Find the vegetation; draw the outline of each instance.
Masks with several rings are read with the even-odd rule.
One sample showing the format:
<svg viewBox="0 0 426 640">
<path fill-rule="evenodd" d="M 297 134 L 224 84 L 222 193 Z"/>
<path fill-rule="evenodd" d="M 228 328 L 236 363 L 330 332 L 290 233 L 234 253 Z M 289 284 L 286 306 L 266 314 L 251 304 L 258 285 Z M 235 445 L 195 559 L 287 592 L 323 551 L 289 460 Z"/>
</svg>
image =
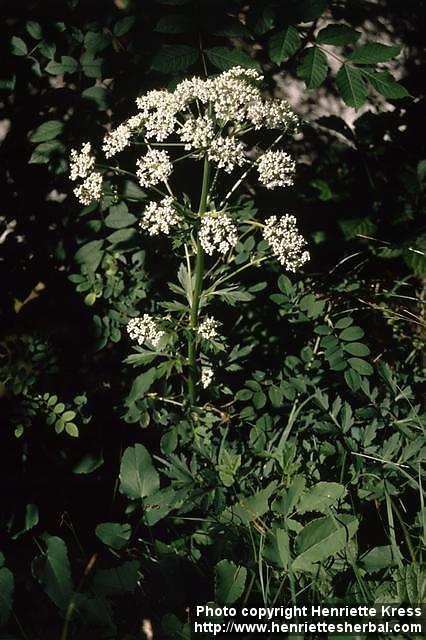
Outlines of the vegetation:
<svg viewBox="0 0 426 640">
<path fill-rule="evenodd" d="M 424 412 L 424 319 L 426 152 L 420 133 L 424 120 L 424 53 L 420 31 L 425 2 L 270 1 L 175 0 L 56 3 L 34 0 L 31 6 L 4 2 L 0 99 L 0 154 L 4 205 L 0 219 L 0 265 L 3 290 L 0 375 L 3 463 L 2 537 L 0 557 L 0 640 L 71 640 L 161 638 L 191 638 L 195 606 L 199 603 L 273 605 L 284 603 L 420 603 L 425 601 Z M 220 111 L 223 96 L 239 108 L 225 120 Z"/>
</svg>

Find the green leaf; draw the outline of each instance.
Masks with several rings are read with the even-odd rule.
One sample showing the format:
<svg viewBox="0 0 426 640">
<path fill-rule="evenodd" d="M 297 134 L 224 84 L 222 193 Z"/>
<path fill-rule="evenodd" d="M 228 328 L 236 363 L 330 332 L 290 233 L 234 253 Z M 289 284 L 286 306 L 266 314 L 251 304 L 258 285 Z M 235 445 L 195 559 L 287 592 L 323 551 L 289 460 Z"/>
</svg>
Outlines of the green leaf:
<svg viewBox="0 0 426 640">
<path fill-rule="evenodd" d="M 395 81 L 392 75 L 387 71 L 380 72 L 367 68 L 362 68 L 361 70 L 363 75 L 370 83 L 376 91 L 388 99 L 401 99 L 411 96 L 404 86 Z"/>
<path fill-rule="evenodd" d="M 354 51 L 348 58 L 351 62 L 361 64 L 374 64 L 388 61 L 400 54 L 402 47 L 399 45 L 386 45 L 379 43 L 368 43 L 363 45 Z"/>
<path fill-rule="evenodd" d="M 104 461 L 102 453 L 97 454 L 85 454 L 77 464 L 73 468 L 73 473 L 78 474 L 87 474 L 91 473 L 103 465 Z"/>
<path fill-rule="evenodd" d="M 135 591 L 140 575 L 139 569 L 140 567 L 139 562 L 135 560 L 131 560 L 111 569 L 104 569 L 96 571 L 93 577 L 93 589 L 95 594 L 102 593 L 113 596 L 118 596 L 123 594 L 123 592 L 132 593 Z"/>
<path fill-rule="evenodd" d="M 116 22 L 114 26 L 113 31 L 114 36 L 119 37 L 123 36 L 130 31 L 134 24 L 136 20 L 136 16 L 126 16 Z"/>
<path fill-rule="evenodd" d="M 340 515 L 336 517 L 328 516 L 316 519 L 308 523 L 300 532 L 296 537 L 295 544 L 298 555 L 293 562 L 292 569 L 296 571 L 313 572 L 317 570 L 316 563 L 322 562 L 328 558 L 335 555 L 344 549 L 355 534 L 358 527 L 358 521 L 354 516 L 348 515 Z"/>
<path fill-rule="evenodd" d="M 47 536 L 47 548 L 45 554 L 34 559 L 32 567 L 35 577 L 42 585 L 46 593 L 58 608 L 65 611 L 70 601 L 73 590 L 70 566 L 66 546 L 64 542 L 61 538 L 54 536 Z"/>
<path fill-rule="evenodd" d="M 75 257 L 76 262 L 80 264 L 84 264 L 90 271 L 95 271 L 99 265 L 102 259 L 104 253 L 101 249 L 103 245 L 103 240 L 94 240 L 85 244 L 76 252 Z"/>
<path fill-rule="evenodd" d="M 346 341 L 355 341 L 364 336 L 364 332 L 360 327 L 356 326 L 351 326 L 347 328 L 340 332 L 339 337 L 341 340 Z"/>
<path fill-rule="evenodd" d="M 26 43 L 20 38 L 16 36 L 13 36 L 11 40 L 11 51 L 13 55 L 22 56 L 23 56 L 27 55 L 28 51 L 28 49 Z"/>
<path fill-rule="evenodd" d="M 85 48 L 87 53 L 92 57 L 97 53 L 102 51 L 110 44 L 111 40 L 110 36 L 100 32 L 88 31 L 85 36 L 84 41 Z"/>
<path fill-rule="evenodd" d="M 361 35 L 361 32 L 357 31 L 351 27 L 345 24 L 330 24 L 318 32 L 317 41 L 320 44 L 325 44 L 337 46 L 344 46 L 348 44 L 353 44 L 358 40 Z"/>
<path fill-rule="evenodd" d="M 220 452 L 217 469 L 221 481 L 225 487 L 229 487 L 233 485 L 235 481 L 235 476 L 241 464 L 241 456 L 229 450 L 222 446 Z"/>
<path fill-rule="evenodd" d="M 360 559 L 360 563 L 368 573 L 373 573 L 389 567 L 397 565 L 397 559 L 394 557 L 392 545 L 386 545 L 373 548 L 363 556 Z"/>
<path fill-rule="evenodd" d="M 125 404 L 130 404 L 138 400 L 142 399 L 145 394 L 149 389 L 151 387 L 157 376 L 157 371 L 155 366 L 143 373 L 136 377 L 132 385 L 132 387 Z"/>
<path fill-rule="evenodd" d="M 156 32 L 166 34 L 179 34 L 184 33 L 191 29 L 192 26 L 190 18 L 186 16 L 177 14 L 175 15 L 168 15 L 164 16 L 158 21 L 154 30 Z"/>
<path fill-rule="evenodd" d="M 298 504 L 304 490 L 306 482 L 305 478 L 301 475 L 295 475 L 290 486 L 283 494 L 272 503 L 272 509 L 277 512 L 285 516 L 290 515 L 292 511 Z"/>
<path fill-rule="evenodd" d="M 41 27 L 39 23 L 35 21 L 28 21 L 26 24 L 26 29 L 29 34 L 35 39 L 41 39 L 42 37 L 42 31 Z"/>
<path fill-rule="evenodd" d="M 208 58 L 213 65 L 223 71 L 230 69 L 235 66 L 241 66 L 247 68 L 260 68 L 259 63 L 252 59 L 249 55 L 242 51 L 235 49 L 230 49 L 226 47 L 217 46 L 206 50 L 205 52 Z"/>
<path fill-rule="evenodd" d="M 367 96 L 367 89 L 361 70 L 348 64 L 343 64 L 336 76 L 336 82 L 343 99 L 347 105 L 358 109 L 364 104 Z"/>
<path fill-rule="evenodd" d="M 346 490 L 344 486 L 340 484 L 332 482 L 320 482 L 310 488 L 308 493 L 302 495 L 297 509 L 300 514 L 312 511 L 323 513 L 328 513 L 331 506 L 335 505 L 346 494 Z"/>
<path fill-rule="evenodd" d="M 273 481 L 264 489 L 248 497 L 240 497 L 238 503 L 230 508 L 234 521 L 246 525 L 253 520 L 263 515 L 268 511 L 269 507 L 268 501 L 277 486 L 277 482 Z"/>
<path fill-rule="evenodd" d="M 266 560 L 273 563 L 288 571 L 288 567 L 290 560 L 289 539 L 286 530 L 274 525 L 268 533 L 265 544 L 263 555 Z"/>
<path fill-rule="evenodd" d="M 12 573 L 8 568 L 4 566 L 4 556 L 0 551 L 0 625 L 4 625 L 8 620 L 11 614 L 13 597 L 14 585 L 14 578 Z"/>
<path fill-rule="evenodd" d="M 159 52 L 153 57 L 151 64 L 151 69 L 162 73 L 169 74 L 187 70 L 190 67 L 199 59 L 199 51 L 193 47 L 185 45 L 163 45 Z"/>
<path fill-rule="evenodd" d="M 109 94 L 107 90 L 101 86 L 95 85 L 86 89 L 82 93 L 82 97 L 96 104 L 99 109 L 104 110 L 108 108 L 109 104 L 109 99 L 108 101 Z"/>
<path fill-rule="evenodd" d="M 179 494 L 179 493 L 169 486 L 155 492 L 144 500 L 144 521 L 148 526 L 152 526 L 169 514 L 171 510 L 182 505 L 182 499 Z M 186 497 L 186 489 L 183 492 Z"/>
<path fill-rule="evenodd" d="M 134 215 L 128 212 L 128 209 L 125 203 L 120 203 L 120 204 L 110 207 L 109 211 L 110 211 L 109 215 L 105 219 L 105 225 L 110 228 L 119 229 L 127 227 L 135 223 L 137 219 Z"/>
<path fill-rule="evenodd" d="M 49 74 L 54 75 L 63 75 L 66 73 L 73 73 L 77 70 L 78 66 L 77 61 L 73 58 L 69 56 L 61 56 L 61 62 L 57 62 L 52 60 L 47 64 L 45 69 Z"/>
<path fill-rule="evenodd" d="M 356 357 L 348 358 L 348 362 L 351 368 L 361 375 L 372 375 L 374 371 L 373 367 L 366 361 Z"/>
<path fill-rule="evenodd" d="M 64 150 L 64 145 L 59 141 L 55 140 L 51 140 L 42 143 L 37 146 L 33 152 L 30 158 L 29 163 L 34 164 L 47 164 L 54 155 L 59 153 Z"/>
<path fill-rule="evenodd" d="M 95 530 L 97 537 L 106 545 L 116 550 L 119 550 L 125 547 L 130 539 L 132 531 L 131 526 L 128 524 L 113 523 L 110 522 L 106 523 L 102 523 L 97 526 Z"/>
<path fill-rule="evenodd" d="M 54 139 L 61 133 L 64 127 L 64 123 L 60 121 L 56 120 L 51 120 L 43 123 L 38 127 L 30 137 L 30 142 L 42 142 Z"/>
<path fill-rule="evenodd" d="M 370 349 L 365 345 L 361 343 L 357 342 L 349 342 L 348 344 L 344 344 L 343 347 L 344 350 L 352 355 L 360 357 L 366 356 L 370 354 Z"/>
<path fill-rule="evenodd" d="M 367 215 L 366 217 L 345 219 L 339 220 L 338 223 L 346 240 L 351 239 L 356 237 L 360 235 L 372 235 L 377 230 L 377 226 Z"/>
<path fill-rule="evenodd" d="M 140 444 L 135 444 L 135 446 L 127 448 L 122 457 L 120 469 L 120 492 L 124 494 L 131 500 L 141 499 L 151 495 L 159 489 L 159 476 L 152 463 L 151 456 L 145 447 Z"/>
<path fill-rule="evenodd" d="M 218 604 L 231 604 L 237 601 L 241 596 L 245 587 L 247 572 L 244 567 L 238 566 L 231 561 L 224 559 L 215 565 L 215 599 Z"/>
<path fill-rule="evenodd" d="M 74 423 L 70 422 L 69 422 L 65 424 L 65 429 L 66 433 L 72 437 L 77 437 L 79 436 L 79 432 L 78 428 Z"/>
<path fill-rule="evenodd" d="M 328 64 L 326 54 L 316 47 L 310 47 L 307 51 L 302 61 L 297 70 L 297 73 L 300 78 L 304 79 L 308 89 L 316 88 L 325 80 L 328 70 Z"/>
<path fill-rule="evenodd" d="M 82 67 L 83 73 L 89 78 L 98 78 L 98 79 L 102 77 L 102 68 L 103 58 L 95 58 L 93 51 L 86 51 L 80 58 L 80 62 Z"/>
<path fill-rule="evenodd" d="M 293 26 L 289 25 L 284 29 L 271 37 L 269 43 L 269 56 L 271 60 L 279 65 L 282 61 L 291 56 L 297 51 L 300 46 L 301 42 L 300 36 L 298 30 Z"/>
</svg>

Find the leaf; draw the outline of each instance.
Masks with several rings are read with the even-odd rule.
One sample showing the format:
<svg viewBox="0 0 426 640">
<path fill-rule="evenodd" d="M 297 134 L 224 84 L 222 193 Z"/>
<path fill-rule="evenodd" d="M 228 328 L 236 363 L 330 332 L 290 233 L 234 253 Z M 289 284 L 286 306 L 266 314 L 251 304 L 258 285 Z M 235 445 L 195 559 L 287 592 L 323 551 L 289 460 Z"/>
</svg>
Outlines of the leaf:
<svg viewBox="0 0 426 640">
<path fill-rule="evenodd" d="M 116 22 L 113 28 L 113 33 L 115 37 L 120 37 L 128 33 L 133 26 L 136 20 L 136 16 L 126 16 Z"/>
<path fill-rule="evenodd" d="M 334 505 L 346 494 L 346 490 L 344 486 L 340 484 L 332 482 L 320 482 L 310 488 L 308 493 L 301 496 L 297 510 L 301 514 L 312 511 L 323 513 L 328 513 L 329 508 Z"/>
<path fill-rule="evenodd" d="M 361 375 L 372 375 L 374 371 L 373 367 L 366 361 L 356 357 L 348 358 L 348 362 L 351 368 Z"/>
<path fill-rule="evenodd" d="M 20 38 L 16 36 L 13 36 L 11 40 L 11 51 L 13 55 L 22 56 L 23 56 L 27 55 L 28 51 L 28 49 L 26 43 Z"/>
<path fill-rule="evenodd" d="M 340 340 L 347 341 L 355 341 L 364 336 L 364 332 L 363 329 L 357 326 L 349 326 L 341 331 L 339 335 Z"/>
<path fill-rule="evenodd" d="M 132 530 L 129 524 L 112 523 L 101 523 L 96 527 L 95 532 L 98 538 L 106 545 L 116 550 L 120 550 L 126 546 L 131 536 Z"/>
<path fill-rule="evenodd" d="M 119 229 L 130 226 L 136 222 L 137 218 L 132 214 L 128 212 L 128 209 L 124 202 L 117 205 L 110 207 L 109 211 L 110 211 L 109 215 L 105 219 L 105 225 L 110 228 Z"/>
<path fill-rule="evenodd" d="M 345 24 L 330 24 L 318 32 L 317 41 L 320 44 L 325 44 L 337 46 L 344 46 L 348 44 L 353 44 L 358 40 L 361 35 L 361 32 L 357 31 L 351 27 Z"/>
<path fill-rule="evenodd" d="M 91 102 L 95 103 L 98 108 L 104 110 L 108 108 L 109 104 L 108 98 L 109 96 L 108 91 L 102 86 L 95 85 L 86 89 L 82 93 L 82 97 Z"/>
<path fill-rule="evenodd" d="M 186 490 L 180 493 L 169 486 L 155 492 L 144 500 L 144 521 L 148 526 L 152 526 L 169 514 L 172 509 L 178 508 L 183 502 L 181 495 L 186 496 Z"/>
<path fill-rule="evenodd" d="M 185 45 L 163 45 L 159 52 L 153 57 L 151 64 L 151 69 L 157 71 L 167 74 L 172 74 L 178 72 L 187 70 L 190 67 L 198 60 L 199 55 L 199 51 L 193 47 Z"/>
<path fill-rule="evenodd" d="M 347 64 L 343 64 L 336 76 L 336 82 L 343 99 L 347 105 L 358 109 L 364 104 L 367 96 L 367 89 L 361 70 Z"/>
<path fill-rule="evenodd" d="M 157 376 L 157 371 L 155 367 L 154 367 L 136 377 L 134 381 L 130 392 L 126 400 L 126 404 L 130 404 L 142 398 L 148 390 L 151 387 Z"/>
<path fill-rule="evenodd" d="M 13 539 L 17 539 L 22 535 L 33 528 L 38 524 L 39 520 L 39 513 L 37 505 L 30 503 L 26 505 L 24 526 L 22 530 L 13 535 Z"/>
<path fill-rule="evenodd" d="M 277 482 L 273 481 L 264 489 L 249 497 L 240 497 L 239 502 L 235 505 L 231 507 L 232 514 L 237 521 L 245 525 L 263 515 L 268 511 L 269 507 L 268 501 L 277 486 Z"/>
<path fill-rule="evenodd" d="M 60 142 L 56 140 L 52 140 L 41 143 L 37 146 L 33 152 L 30 158 L 29 163 L 34 164 L 47 164 L 54 155 L 64 150 L 64 145 Z"/>
<path fill-rule="evenodd" d="M 75 465 L 73 469 L 73 473 L 78 474 L 87 474 L 91 473 L 103 465 L 104 461 L 102 453 L 97 454 L 85 454 L 79 462 Z"/>
<path fill-rule="evenodd" d="M 241 596 L 244 591 L 247 573 L 246 569 L 243 567 L 235 565 L 233 562 L 225 559 L 216 564 L 215 569 L 215 598 L 218 604 L 231 604 L 237 601 Z"/>
<path fill-rule="evenodd" d="M 134 560 L 129 560 L 114 568 L 98 570 L 93 577 L 93 587 L 95 594 L 100 593 L 117 596 L 124 592 L 131 593 L 135 591 L 140 576 L 139 571 L 140 566 L 138 561 Z"/>
<path fill-rule="evenodd" d="M 260 68 L 259 64 L 249 56 L 249 55 L 242 51 L 225 47 L 218 46 L 207 49 L 205 52 L 208 58 L 213 65 L 223 71 L 230 69 L 235 66 L 241 66 L 247 68 Z"/>
<path fill-rule="evenodd" d="M 29 34 L 35 39 L 41 39 L 42 37 L 42 31 L 41 27 L 39 23 L 35 21 L 28 21 L 26 24 L 26 29 Z"/>
<path fill-rule="evenodd" d="M 379 72 L 368 68 L 361 69 L 363 76 L 368 80 L 375 90 L 388 99 L 400 99 L 410 97 L 410 95 L 403 85 L 399 84 L 388 71 Z"/>
<path fill-rule="evenodd" d="M 264 550 L 264 558 L 273 563 L 288 571 L 288 567 L 290 559 L 289 540 L 288 535 L 285 529 L 275 526 L 273 526 L 272 530 L 270 530 L 266 539 Z"/>
<path fill-rule="evenodd" d="M 373 235 L 377 228 L 377 226 L 367 215 L 366 217 L 345 219 L 337 221 L 344 235 L 345 239 L 351 239 L 356 237 L 360 235 Z"/>
<path fill-rule="evenodd" d="M 72 437 L 77 437 L 79 436 L 79 432 L 78 428 L 74 423 L 70 422 L 69 422 L 64 425 L 65 427 L 65 432 Z"/>
<path fill-rule="evenodd" d="M 12 604 L 14 588 L 14 578 L 12 573 L 8 568 L 4 566 L 4 556 L 0 551 L 0 625 L 4 625 L 8 620 L 10 616 L 12 608 Z"/>
<path fill-rule="evenodd" d="M 325 80 L 328 70 L 328 64 L 326 54 L 316 47 L 310 47 L 307 51 L 300 65 L 298 66 L 297 73 L 300 78 L 304 79 L 308 89 L 316 88 Z"/>
<path fill-rule="evenodd" d="M 400 54 L 402 47 L 399 45 L 386 45 L 379 43 L 368 43 L 361 46 L 352 53 L 348 58 L 351 62 L 361 64 L 374 64 L 388 61 Z"/>
<path fill-rule="evenodd" d="M 33 562 L 33 572 L 36 578 L 42 585 L 46 593 L 56 606 L 62 610 L 66 609 L 70 601 L 73 590 L 70 566 L 66 546 L 64 542 L 61 538 L 54 536 L 47 536 L 47 548 L 45 554 L 36 558 Z"/>
<path fill-rule="evenodd" d="M 338 518 L 332 516 L 328 516 L 316 519 L 308 523 L 300 532 L 296 537 L 295 544 L 298 554 L 293 563 L 291 568 L 295 571 L 304 571 L 311 572 L 316 571 L 315 563 L 321 562 L 343 550 L 356 532 L 358 527 L 358 521 L 354 516 L 348 515 L 339 515 Z"/>
<path fill-rule="evenodd" d="M 269 56 L 271 60 L 279 65 L 282 61 L 291 56 L 297 51 L 300 46 L 301 42 L 300 36 L 298 30 L 293 26 L 289 25 L 284 29 L 275 34 L 270 38 L 269 45 Z"/>
<path fill-rule="evenodd" d="M 56 120 L 51 120 L 43 123 L 38 127 L 30 137 L 30 142 L 42 142 L 54 139 L 61 133 L 64 127 L 64 123 L 60 121 Z"/>
<path fill-rule="evenodd" d="M 285 516 L 290 515 L 292 511 L 297 505 L 302 495 L 306 482 L 305 478 L 301 475 L 295 475 L 290 486 L 283 494 L 272 503 L 272 509 Z"/>
<path fill-rule="evenodd" d="M 54 75 L 63 75 L 66 73 L 74 73 L 77 69 L 78 65 L 77 61 L 73 58 L 69 56 L 61 56 L 61 62 L 57 62 L 53 60 L 47 64 L 45 69 L 49 74 Z"/>
<path fill-rule="evenodd" d="M 366 356 L 370 354 L 370 349 L 365 345 L 361 343 L 357 342 L 351 342 L 342 346 L 344 350 L 352 355 L 357 356 Z"/>
<path fill-rule="evenodd" d="M 223 446 L 220 451 L 217 469 L 221 481 L 225 487 L 229 487 L 233 485 L 235 481 L 235 476 L 241 464 L 241 456 L 227 449 Z"/>
<path fill-rule="evenodd" d="M 103 240 L 94 240 L 90 242 L 85 244 L 76 252 L 75 257 L 76 262 L 80 264 L 84 264 L 90 271 L 95 271 L 99 265 L 102 259 L 103 255 L 103 251 L 100 250 L 103 245 Z"/>
<path fill-rule="evenodd" d="M 134 447 L 128 447 L 124 453 L 121 461 L 120 472 L 120 492 L 124 494 L 131 500 L 140 499 L 149 496 L 159 489 L 159 476 L 152 463 L 151 457 L 145 446 L 136 443 Z"/>
<path fill-rule="evenodd" d="M 397 565 L 397 559 L 394 557 L 392 545 L 386 545 L 373 548 L 363 556 L 360 559 L 360 563 L 368 573 L 373 573 L 389 567 Z"/>
</svg>

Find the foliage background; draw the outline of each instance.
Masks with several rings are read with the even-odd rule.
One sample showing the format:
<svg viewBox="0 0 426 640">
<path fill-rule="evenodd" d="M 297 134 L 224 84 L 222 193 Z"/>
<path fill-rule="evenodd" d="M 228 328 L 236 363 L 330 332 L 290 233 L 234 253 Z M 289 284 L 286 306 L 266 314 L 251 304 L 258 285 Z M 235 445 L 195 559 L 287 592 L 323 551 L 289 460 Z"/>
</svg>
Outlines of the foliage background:
<svg viewBox="0 0 426 640">
<path fill-rule="evenodd" d="M 277 207 L 295 211 L 310 242 L 313 258 L 306 276 L 289 295 L 287 280 L 277 287 L 277 269 L 262 275 L 268 286 L 247 302 L 242 320 L 238 306 L 230 310 L 236 329 L 232 345 L 250 346 L 251 354 L 229 378 L 232 389 L 260 391 L 255 402 L 247 391 L 239 397 L 251 407 L 237 411 L 236 421 L 253 423 L 265 413 L 257 372 L 264 372 L 266 384 L 276 386 L 283 359 L 307 346 L 331 304 L 352 315 L 367 334 L 373 364 L 387 363 L 399 386 L 411 388 L 410 404 L 417 407 L 423 381 L 421 353 L 424 330 L 424 214 L 426 155 L 420 132 L 424 129 L 424 2 L 290 2 L 197 2 L 192 0 L 91 2 L 2 2 L 0 104 L 2 207 L 0 222 L 2 302 L 1 392 L 4 497 L 0 508 L 5 534 L 1 549 L 14 576 L 14 614 L 11 618 L 6 604 L 1 617 L 9 621 L 12 637 L 57 637 L 64 628 L 64 601 L 43 592 L 46 583 L 31 563 L 46 531 L 67 541 L 76 585 L 94 551 L 104 571 L 115 561 L 94 532 L 99 523 L 120 520 L 126 507 L 117 492 L 117 477 L 123 450 L 141 441 L 152 454 L 169 451 L 161 437 L 184 416 L 129 399 L 136 370 L 122 363 L 129 349 L 118 318 L 123 309 L 140 308 L 155 282 L 162 283 L 167 265 L 159 254 L 146 269 L 134 236 L 103 244 L 101 277 L 87 287 L 78 278 L 82 247 L 110 230 L 81 215 L 70 192 L 66 166 L 69 150 L 87 139 L 102 141 L 106 126 L 131 114 L 134 98 L 148 88 L 172 85 L 187 74 L 215 73 L 234 64 L 257 65 L 265 72 L 267 90 L 289 98 L 306 121 L 292 151 L 300 159 L 295 187 L 281 195 L 256 196 L 256 206 L 265 212 Z M 165 524 L 158 537 L 174 547 L 183 564 L 166 557 L 162 572 L 184 571 L 188 586 L 172 605 L 156 600 L 164 585 L 136 540 L 120 554 L 124 562 L 142 561 L 142 587 L 132 585 L 130 601 L 118 590 L 107 593 L 117 634 L 103 637 L 137 637 L 140 620 L 174 613 L 184 622 L 183 607 L 201 592 L 212 598 L 212 571 L 197 579 L 187 552 L 176 550 L 187 533 Z M 389 522 L 378 527 L 390 504 L 376 487 L 376 508 L 361 499 L 354 509 L 362 523 L 358 539 L 377 526 L 377 545 L 398 544 L 404 557 L 413 559 L 403 528 L 412 528 L 417 561 L 421 550 L 419 492 L 389 479 L 407 509 L 392 538 Z M 326 368 L 312 384 L 345 397 L 354 390 Z M 71 620 L 70 637 L 81 637 L 99 628 L 81 603 L 83 622 Z M 48 417 L 61 403 L 75 426 L 57 435 Z M 380 41 L 393 49 L 364 51 L 366 64 L 349 59 L 355 46 Z M 316 470 L 301 467 L 309 481 L 336 481 L 321 462 Z M 337 46 L 321 43 L 320 30 L 343 22 L 350 28 L 331 35 Z M 223 558 L 240 560 L 220 544 L 205 564 L 212 567 Z M 313 292 L 323 309 L 303 309 L 302 296 Z M 235 455 L 249 455 L 242 448 L 247 436 L 234 435 Z M 324 420 L 315 413 L 307 413 L 298 428 L 309 430 L 309 422 Z M 404 456 L 412 433 L 388 455 Z M 422 447 L 419 443 L 412 466 L 419 475 Z M 6 594 L 11 576 L 0 568 L 0 580 Z M 355 90 L 349 90 L 342 73 L 355 75 Z M 373 420 L 368 412 L 359 418 L 361 431 Z M 178 454 L 191 442 L 181 433 Z M 293 317 L 286 304 L 309 317 Z M 404 407 L 401 418 L 419 419 Z M 371 388 L 381 380 L 376 368 Z M 350 397 L 354 411 L 363 403 Z M 383 73 L 389 68 L 400 85 Z M 389 580 L 393 565 L 382 568 Z M 373 86 L 365 90 L 366 72 Z M 170 633 L 186 633 L 177 625 Z M 134 201 L 144 195 L 131 192 Z M 256 276 L 244 286 L 257 284 Z M 271 371 L 271 354 L 277 367 Z"/>
</svg>

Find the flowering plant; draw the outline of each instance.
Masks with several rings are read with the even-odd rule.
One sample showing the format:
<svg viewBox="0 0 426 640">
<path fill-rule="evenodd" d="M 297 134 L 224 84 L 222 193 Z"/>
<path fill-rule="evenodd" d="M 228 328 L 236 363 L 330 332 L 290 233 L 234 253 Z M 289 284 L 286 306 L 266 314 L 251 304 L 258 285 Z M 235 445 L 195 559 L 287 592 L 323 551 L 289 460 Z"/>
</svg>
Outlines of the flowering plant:
<svg viewBox="0 0 426 640">
<path fill-rule="evenodd" d="M 135 100 L 139 111 L 105 136 L 102 148 L 106 160 L 114 158 L 127 148 L 136 149 L 139 154 L 132 167 L 97 163 L 90 142 L 71 152 L 70 179 L 78 182 L 73 192 L 83 205 L 90 206 L 105 198 L 118 199 L 116 187 L 110 188 L 106 178 L 113 176 L 129 176 L 153 197 L 139 215 L 139 226 L 147 247 L 162 236 L 171 236 L 173 250 L 181 261 L 178 273 L 179 284 L 170 287 L 184 298 L 183 302 L 162 302 L 158 305 L 168 311 L 166 316 L 157 311 L 126 319 L 128 335 L 136 344 L 136 354 L 128 359 L 134 364 L 151 361 L 157 357 L 173 360 L 176 370 L 185 372 L 188 399 L 191 405 L 197 404 L 200 384 L 206 389 L 215 375 L 210 356 L 224 349 L 223 340 L 218 331 L 220 324 L 207 310 L 217 298 L 235 302 L 245 298 L 238 295 L 234 279 L 241 271 L 260 264 L 269 258 L 276 259 L 284 270 L 295 272 L 310 259 L 305 240 L 298 230 L 296 218 L 289 213 L 276 212 L 265 220 L 256 219 L 254 211 L 242 208 L 238 190 L 251 172 L 255 172 L 262 188 L 271 189 L 293 185 L 296 161 L 279 145 L 297 130 L 298 119 L 286 101 L 262 97 L 261 88 L 262 77 L 256 70 L 234 67 L 216 77 L 204 80 L 196 77 L 182 81 L 173 91 L 153 90 Z M 200 193 L 196 207 L 174 178 L 174 170 L 183 160 L 202 164 Z M 175 351 L 179 352 L 184 338 L 186 345 L 186 355 L 176 361 Z M 248 249 L 241 258 L 238 250 L 243 242 Z M 265 149 L 268 130 L 275 134 Z"/>
</svg>

